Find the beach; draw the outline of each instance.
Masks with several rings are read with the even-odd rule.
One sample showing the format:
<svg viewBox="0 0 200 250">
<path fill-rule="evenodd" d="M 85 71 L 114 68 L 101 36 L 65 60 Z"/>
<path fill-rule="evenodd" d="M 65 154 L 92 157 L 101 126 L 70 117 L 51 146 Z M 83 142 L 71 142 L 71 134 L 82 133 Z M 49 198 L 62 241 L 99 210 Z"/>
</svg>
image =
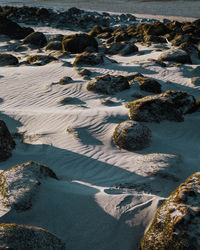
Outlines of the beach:
<svg viewBox="0 0 200 250">
<path fill-rule="evenodd" d="M 38 179 L 32 177 L 21 187 L 26 174 L 21 173 L 16 177 L 14 173 L 7 182 L 14 188 L 13 194 L 8 194 L 10 204 L 6 206 L 1 193 L 0 206 L 1 222 L 40 227 L 52 233 L 64 242 L 67 250 L 135 250 L 140 248 L 140 241 L 158 209 L 174 190 L 192 174 L 199 171 L 200 151 L 200 115 L 196 102 L 200 95 L 200 85 L 193 83 L 191 79 L 200 76 L 199 72 L 198 37 L 193 38 L 193 44 L 188 53 L 179 47 L 183 41 L 170 39 L 170 29 L 175 24 L 179 29 L 185 25 L 177 22 L 167 26 L 171 19 L 183 22 L 196 20 L 199 16 L 200 1 L 165 1 L 161 2 L 139 1 L 103 1 L 99 2 L 87 1 L 45 1 L 10 1 L 8 5 L 19 6 L 37 6 L 57 10 L 55 19 L 54 13 L 49 14 L 52 18 L 48 16 L 28 19 L 24 10 L 24 17 L 12 15 L 7 17 L 17 21 L 21 26 L 32 28 L 36 32 L 42 33 L 44 42 L 34 47 L 20 38 L 11 38 L 4 34 L 0 34 L 0 52 L 14 55 L 18 61 L 13 65 L 0 66 L 0 116 L 5 122 L 16 144 L 11 156 L 5 161 L 0 161 L 0 169 L 2 173 L 19 164 L 31 161 L 45 165 L 55 173 Z M 184 93 L 183 102 L 174 105 L 179 111 L 163 115 L 164 111 L 171 109 L 164 107 L 157 116 L 142 114 L 142 120 L 137 121 L 144 128 L 148 127 L 148 133 L 143 133 L 140 137 L 149 136 L 144 147 L 126 148 L 113 139 L 118 124 L 132 120 L 129 102 L 166 92 L 163 103 L 167 102 L 167 95 L 177 95 Z M 104 24 L 105 32 L 101 31 L 85 48 L 87 52 L 83 55 L 83 64 L 77 62 L 82 51 L 67 51 L 61 43 L 63 36 L 90 32 L 94 26 Z M 146 36 L 135 28 L 144 23 L 152 26 L 156 19 L 165 22 L 161 24 L 166 30 L 165 34 L 151 34 Z M 163 53 L 174 48 L 180 49 L 185 61 L 176 60 L 177 53 L 173 61 L 160 59 Z M 154 81 L 156 88 L 141 87 L 140 76 Z M 53 40 L 52 36 L 57 37 L 56 44 L 60 49 L 47 49 L 47 44 Z M 115 86 L 122 80 L 126 83 L 123 90 Z M 23 204 L 28 201 L 24 209 L 15 209 L 19 202 Z M 121 46 L 111 48 L 113 44 L 122 42 Z M 14 179 L 18 177 L 22 179 L 16 185 Z M 0 1 L 0 5 L 7 5 L 8 1 Z M 33 192 L 31 186 L 37 182 L 36 187 Z M 83 10 L 73 9 L 67 12 L 72 6 Z M 102 88 L 98 86 L 98 81 L 104 84 Z M 107 87 L 111 81 L 115 82 L 111 87 Z M 86 75 L 80 70 L 88 70 Z M 131 15 L 120 15 L 123 13 L 131 13 Z M 80 44 L 85 43 L 85 36 Z M 32 61 L 30 57 L 37 55 Z M 148 117 L 147 121 L 143 117 Z"/>
</svg>

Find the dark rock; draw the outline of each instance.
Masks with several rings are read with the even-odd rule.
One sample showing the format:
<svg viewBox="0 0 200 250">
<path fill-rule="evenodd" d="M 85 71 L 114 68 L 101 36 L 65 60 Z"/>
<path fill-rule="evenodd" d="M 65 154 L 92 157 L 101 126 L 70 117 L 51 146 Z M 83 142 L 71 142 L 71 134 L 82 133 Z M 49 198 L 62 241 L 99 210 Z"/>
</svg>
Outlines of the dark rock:
<svg viewBox="0 0 200 250">
<path fill-rule="evenodd" d="M 48 39 L 48 42 L 58 41 L 62 42 L 64 35 L 60 34 L 53 34 L 55 35 L 50 35 Z"/>
<path fill-rule="evenodd" d="M 160 44 L 164 43 L 167 43 L 166 38 L 161 37 L 153 35 L 145 35 L 144 38 L 144 42 L 157 43 L 162 43 Z"/>
<path fill-rule="evenodd" d="M 58 59 L 54 57 L 49 55 L 50 56 L 42 55 L 30 55 L 32 56 L 28 56 L 27 61 L 28 65 L 29 64 L 40 66 L 45 65 L 51 62 L 55 61 L 59 60 Z"/>
<path fill-rule="evenodd" d="M 113 76 L 108 74 L 106 75 L 100 76 L 96 76 L 95 79 L 91 80 L 87 85 L 87 90 L 101 93 L 108 94 L 114 94 L 122 91 L 129 88 L 129 84 L 127 79 L 126 78 L 126 77 L 119 75 Z"/>
<path fill-rule="evenodd" d="M 133 43 L 125 42 L 116 42 L 112 44 L 106 51 L 106 53 L 113 55 L 115 54 L 119 54 L 123 56 L 129 55 L 138 51 L 138 47 Z"/>
<path fill-rule="evenodd" d="M 116 127 L 113 136 L 113 140 L 115 144 L 121 148 L 129 150 L 141 150 L 149 146 L 151 139 L 151 131 L 148 127 L 143 125 L 138 122 L 132 121 L 133 120 L 129 120 L 121 123 Z"/>
<path fill-rule="evenodd" d="M 200 77 L 192 77 L 191 79 L 191 83 L 196 86 L 200 86 Z"/>
<path fill-rule="evenodd" d="M 161 84 L 154 79 L 145 77 L 138 77 L 134 78 L 134 82 L 135 80 L 139 85 L 140 89 L 147 92 L 157 93 L 161 93 L 162 86 L 161 85 Z"/>
<path fill-rule="evenodd" d="M 171 44 L 174 46 L 178 46 L 182 43 L 184 42 L 188 42 L 189 38 L 189 36 L 187 35 L 179 34 L 181 35 L 176 35 L 172 41 L 171 39 Z"/>
<path fill-rule="evenodd" d="M 5 123 L 3 120 L 0 120 L 0 161 L 3 161 L 10 157 L 12 155 L 12 151 L 15 147 L 16 144 L 15 143 Z"/>
<path fill-rule="evenodd" d="M 62 42 L 58 41 L 51 41 L 53 42 L 49 42 L 46 47 L 45 49 L 48 50 L 60 50 L 61 52 L 62 48 Z"/>
<path fill-rule="evenodd" d="M 65 244 L 58 238 L 56 236 L 41 228 L 37 227 L 23 225 L 11 224 L 0 224 L 0 246 L 4 246 L 3 250 L 10 249 L 15 250 L 19 249 L 23 250 L 27 249 L 31 250 L 38 249 L 44 250 L 47 249 L 51 250 L 55 249 L 60 250 L 65 250 Z"/>
<path fill-rule="evenodd" d="M 100 26 L 96 25 L 97 26 L 94 26 L 92 30 L 88 32 L 88 35 L 95 37 L 99 34 L 100 34 L 104 31 L 103 30 Z"/>
<path fill-rule="evenodd" d="M 66 51 L 72 53 L 79 53 L 84 52 L 87 47 L 93 47 L 95 50 L 96 52 L 98 49 L 98 44 L 95 38 L 87 34 L 81 33 L 83 34 L 76 34 L 65 36 L 64 36 L 62 44 L 63 48 L 63 51 Z"/>
<path fill-rule="evenodd" d="M 184 114 L 191 112 L 196 108 L 196 102 L 194 97 L 186 92 L 182 91 L 177 91 L 166 91 L 165 93 L 149 96 L 130 102 L 126 104 L 126 107 L 130 109 L 129 115 L 132 120 L 148 122 L 159 122 L 163 120 L 175 121 L 179 122 L 184 121 Z"/>
<path fill-rule="evenodd" d="M 18 59 L 14 56 L 10 54 L 8 54 L 0 53 L 0 66 L 2 66 L 15 65 L 19 63 Z"/>
<path fill-rule="evenodd" d="M 141 250 L 160 249 L 200 249 L 199 235 L 200 219 L 200 209 L 199 205 L 200 201 L 200 172 L 197 172 L 191 176 L 174 191 L 173 191 L 169 197 L 161 206 L 157 211 L 143 238 L 141 242 Z"/>
<path fill-rule="evenodd" d="M 45 17 L 46 18 L 50 16 L 50 15 L 49 11 L 45 8 L 39 8 L 38 10 L 37 8 L 36 15 L 37 16 L 40 18 L 44 18 Z"/>
<path fill-rule="evenodd" d="M 66 76 L 62 78 L 61 78 L 58 83 L 58 84 L 63 85 L 68 84 L 72 82 L 72 78 L 67 76 Z"/>
<path fill-rule="evenodd" d="M 30 44 L 40 48 L 44 47 L 47 43 L 47 40 L 45 36 L 42 32 L 34 32 L 28 35 L 28 36 L 24 38 L 23 43 L 26 44 Z"/>
<path fill-rule="evenodd" d="M 133 80 L 137 77 L 143 77 L 143 75 L 142 74 L 138 72 L 133 72 L 135 73 L 130 73 L 127 75 L 125 75 L 125 76 L 128 81 L 132 81 Z"/>
<path fill-rule="evenodd" d="M 185 50 L 177 49 L 170 49 L 162 53 L 158 59 L 159 60 L 163 61 L 167 61 L 181 63 L 186 63 L 191 64 L 192 62 L 190 57 L 187 52 L 183 51 Z"/>
<path fill-rule="evenodd" d="M 16 210 L 21 211 L 26 210 L 32 207 L 34 198 L 39 191 L 39 187 L 43 180 L 44 180 L 48 177 L 52 178 L 57 179 L 56 175 L 52 170 L 45 166 L 41 164 L 34 162 L 30 161 L 22 164 L 17 165 L 8 170 L 4 171 L 0 173 L 0 201 L 5 207 L 12 208 Z"/>
<path fill-rule="evenodd" d="M 91 76 L 92 72 L 90 70 L 86 69 L 81 69 L 83 70 L 78 71 L 78 74 L 82 76 L 83 77 L 87 77 Z"/>
<path fill-rule="evenodd" d="M 78 66 L 91 65 L 91 66 L 103 64 L 104 63 L 104 59 L 103 55 L 96 53 L 92 53 L 84 52 L 76 56 L 75 60 L 74 61 L 73 66 Z"/>
<path fill-rule="evenodd" d="M 0 16 L 0 34 L 3 34 L 8 36 L 12 39 L 22 39 L 24 38 L 34 30 L 30 28 L 25 28 L 20 26 L 16 23 L 4 17 Z"/>
<path fill-rule="evenodd" d="M 139 34 L 148 35 L 158 36 L 167 34 L 168 32 L 169 34 L 169 30 L 166 25 L 160 22 L 156 22 L 152 24 L 143 23 L 138 25 L 137 29 L 137 33 Z"/>
</svg>

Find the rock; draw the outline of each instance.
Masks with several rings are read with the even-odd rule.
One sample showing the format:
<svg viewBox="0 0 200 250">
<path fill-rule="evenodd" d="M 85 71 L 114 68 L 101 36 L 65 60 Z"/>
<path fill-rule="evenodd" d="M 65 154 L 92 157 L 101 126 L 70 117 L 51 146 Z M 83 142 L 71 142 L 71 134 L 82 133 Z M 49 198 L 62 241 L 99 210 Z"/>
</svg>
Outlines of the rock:
<svg viewBox="0 0 200 250">
<path fill-rule="evenodd" d="M 28 65 L 29 64 L 40 66 L 45 65 L 51 62 L 59 60 L 54 57 L 49 55 L 50 56 L 42 55 L 30 55 L 32 56 L 28 56 L 27 61 Z"/>
<path fill-rule="evenodd" d="M 138 77 L 134 78 L 134 82 L 135 80 L 139 85 L 140 89 L 147 92 L 157 93 L 161 93 L 161 88 L 162 88 L 161 84 L 154 79 L 145 77 Z"/>
<path fill-rule="evenodd" d="M 40 18 L 46 18 L 50 16 L 50 15 L 49 11 L 45 8 L 39 8 L 38 10 L 37 8 L 36 15 L 37 16 Z"/>
<path fill-rule="evenodd" d="M 78 74 L 82 76 L 83 77 L 87 77 L 91 76 L 92 72 L 90 70 L 86 69 L 81 69 L 83 70 L 78 71 Z"/>
<path fill-rule="evenodd" d="M 97 25 L 93 27 L 93 29 L 88 32 L 88 35 L 95 37 L 99 34 L 100 34 L 104 31 L 103 30 L 100 26 Z"/>
<path fill-rule="evenodd" d="M 188 42 L 189 38 L 189 36 L 187 35 L 181 34 L 179 34 L 175 36 L 173 40 L 171 40 L 171 44 L 174 46 L 178 46 L 182 43 L 184 42 Z"/>
<path fill-rule="evenodd" d="M 170 49 L 164 52 L 159 56 L 158 60 L 165 61 L 181 63 L 186 63 L 191 64 L 192 62 L 190 56 L 189 57 L 188 53 L 181 49 Z"/>
<path fill-rule="evenodd" d="M 193 111 L 196 107 L 196 103 L 195 98 L 191 95 L 184 91 L 177 91 L 166 91 L 165 93 L 149 96 L 127 103 L 126 107 L 130 109 L 130 114 L 129 112 L 130 119 L 138 121 L 151 122 L 159 122 L 163 120 L 175 121 L 179 122 L 184 121 L 183 115 Z"/>
<path fill-rule="evenodd" d="M 53 42 L 49 42 L 46 47 L 45 49 L 48 50 L 58 50 L 62 51 L 62 42 L 58 41 L 51 41 Z"/>
<path fill-rule="evenodd" d="M 200 221 L 200 172 L 196 172 L 177 188 L 161 206 L 157 211 L 141 242 L 141 250 L 160 249 L 200 249 L 199 233 Z"/>
<path fill-rule="evenodd" d="M 150 144 L 151 138 L 151 131 L 148 127 L 143 125 L 138 122 L 132 121 L 133 120 L 129 120 L 127 121 L 121 122 L 115 129 L 113 136 L 113 140 L 115 144 L 121 148 L 129 150 L 141 150 L 145 148 Z"/>
<path fill-rule="evenodd" d="M 4 121 L 0 119 L 0 161 L 6 160 L 8 158 L 12 155 L 12 151 L 15 147 L 16 144 L 15 143 L 7 127 L 5 122 Z"/>
<path fill-rule="evenodd" d="M 200 77 L 192 77 L 191 79 L 191 83 L 196 86 L 200 86 Z"/>
<path fill-rule="evenodd" d="M 8 170 L 4 171 L 0 173 L 0 200 L 2 204 L 6 207 L 21 211 L 26 210 L 32 207 L 33 200 L 38 192 L 40 184 L 48 177 L 52 178 L 57 179 L 56 175 L 52 170 L 45 166 L 41 164 L 34 162 L 30 161 L 22 164 L 17 165 Z"/>
<path fill-rule="evenodd" d="M 89 65 L 93 66 L 102 64 L 104 63 L 104 59 L 103 55 L 96 53 L 92 53 L 84 52 L 76 56 L 74 61 L 73 66 L 80 66 Z"/>
<path fill-rule="evenodd" d="M 119 75 L 114 76 L 108 74 L 101 76 L 97 76 L 87 84 L 87 90 L 91 91 L 98 92 L 106 94 L 114 94 L 122 91 L 129 88 L 129 84 L 127 79 L 126 78 L 126 77 Z"/>
<path fill-rule="evenodd" d="M 110 47 L 106 50 L 106 53 L 113 55 L 116 54 L 121 54 L 119 55 L 125 56 L 133 53 L 138 51 L 138 47 L 133 43 L 125 42 L 114 42 L 116 43 L 112 43 Z"/>
<path fill-rule="evenodd" d="M 34 32 L 28 35 L 28 36 L 24 38 L 23 43 L 26 44 L 30 44 L 40 48 L 44 47 L 47 43 L 47 40 L 45 36 L 42 32 Z"/>
<path fill-rule="evenodd" d="M 58 84 L 63 85 L 68 84 L 72 82 L 72 78 L 67 76 L 66 76 L 62 78 L 61 78 L 58 83 Z"/>
<path fill-rule="evenodd" d="M 87 47 L 91 47 L 95 49 L 95 51 L 98 51 L 98 44 L 95 38 L 87 34 L 83 33 L 81 34 L 76 34 L 64 36 L 62 43 L 63 49 L 63 51 L 66 51 L 72 53 L 80 53 L 84 52 Z"/>
<path fill-rule="evenodd" d="M 161 37 L 153 35 L 145 35 L 144 38 L 144 42 L 148 43 L 146 42 L 155 43 L 159 43 L 164 44 L 162 43 L 167 43 L 166 38 Z"/>
<path fill-rule="evenodd" d="M 167 34 L 168 32 L 169 34 L 169 30 L 168 27 L 164 24 L 160 22 L 156 22 L 152 24 L 143 23 L 138 25 L 137 29 L 137 33 L 139 34 L 148 35 L 158 36 Z"/>
<path fill-rule="evenodd" d="M 10 54 L 0 53 L 0 66 L 4 66 L 15 65 L 19 63 L 18 59 L 14 56 Z"/>
<path fill-rule="evenodd" d="M 66 250 L 65 245 L 59 238 L 45 230 L 41 228 L 37 227 L 23 225 L 11 224 L 6 224 L 2 223 L 4 224 L 0 224 L 0 244 L 3 248 L 1 249 L 16 249 L 25 250 L 29 249 L 30 250 L 39 249 L 44 250 L 48 249 L 49 250 Z"/>
<path fill-rule="evenodd" d="M 20 26 L 16 23 L 4 17 L 0 16 L 0 34 L 3 34 L 8 36 L 12 39 L 22 39 L 24 38 L 34 30 L 31 28 L 25 28 Z"/>
<path fill-rule="evenodd" d="M 126 75 L 125 76 L 128 81 L 132 81 L 133 80 L 137 77 L 143 77 L 143 75 L 141 73 L 137 72 L 132 72 L 134 73 L 129 73 Z"/>
</svg>

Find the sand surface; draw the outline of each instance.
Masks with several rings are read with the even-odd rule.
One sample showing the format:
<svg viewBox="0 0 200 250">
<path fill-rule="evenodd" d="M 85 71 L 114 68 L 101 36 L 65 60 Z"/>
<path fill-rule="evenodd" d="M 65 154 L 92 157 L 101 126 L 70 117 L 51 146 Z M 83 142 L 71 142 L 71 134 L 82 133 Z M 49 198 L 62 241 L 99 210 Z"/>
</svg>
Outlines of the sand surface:
<svg viewBox="0 0 200 250">
<path fill-rule="evenodd" d="M 185 121 L 180 123 L 164 121 L 159 124 L 151 123 L 145 123 L 152 131 L 152 141 L 149 147 L 141 151 L 130 152 L 116 147 L 113 143 L 112 136 L 114 130 L 118 123 L 129 119 L 128 110 L 124 105 L 127 101 L 133 100 L 132 93 L 146 94 L 136 85 L 116 95 L 108 96 L 87 91 L 86 87 L 88 80 L 84 80 L 77 72 L 76 68 L 67 66 L 66 62 L 74 63 L 75 54 L 58 59 L 60 60 L 43 66 L 12 66 L 0 68 L 0 106 L 1 118 L 5 120 L 11 132 L 19 135 L 15 138 L 17 145 L 12 157 L 6 161 L 0 163 L 0 169 L 5 170 L 17 164 L 31 160 L 45 164 L 55 172 L 60 181 L 48 180 L 41 188 L 33 207 L 25 212 L 17 213 L 1 208 L 1 221 L 37 226 L 44 228 L 60 237 L 66 244 L 68 250 L 132 250 L 137 248 L 145 230 L 152 218 L 157 208 L 181 182 L 191 174 L 199 170 L 200 153 L 200 117 L 198 112 L 185 116 Z M 83 67 L 93 71 L 93 76 L 101 74 L 125 74 L 138 71 L 148 77 L 152 77 L 161 83 L 163 92 L 167 90 L 185 90 L 196 98 L 200 96 L 200 88 L 191 84 L 194 69 L 198 67 L 200 61 L 195 54 L 192 65 L 182 65 L 163 68 L 147 59 L 158 59 L 164 48 L 153 46 L 148 47 L 138 44 L 140 54 L 125 57 L 117 56 L 109 56 L 119 64 L 110 63 L 94 67 Z M 47 37 L 51 34 L 60 33 L 67 35 L 73 31 L 34 26 L 35 31 L 42 31 Z M 45 53 L 32 50 L 23 52 L 12 52 L 22 62 L 27 54 Z M 64 85 L 53 84 L 65 76 L 70 76 L 73 80 L 70 84 Z M 16 41 L 5 42 L 1 37 L 0 44 L 0 52 L 8 52 L 6 45 L 13 45 Z M 72 97 L 71 101 L 65 104 L 59 103 L 62 97 Z M 102 101 L 106 98 L 114 102 L 112 106 L 106 106 Z M 114 11 L 126 11 L 117 7 L 117 3 L 112 6 Z M 81 8 L 81 3 L 75 1 L 74 5 Z M 105 10 L 111 9 L 107 0 Z M 164 49 L 172 47 L 169 43 Z M 141 2 L 141 6 L 148 3 Z M 86 7 L 90 8 L 89 1 Z M 96 8 L 101 8 L 97 3 Z"/>
</svg>

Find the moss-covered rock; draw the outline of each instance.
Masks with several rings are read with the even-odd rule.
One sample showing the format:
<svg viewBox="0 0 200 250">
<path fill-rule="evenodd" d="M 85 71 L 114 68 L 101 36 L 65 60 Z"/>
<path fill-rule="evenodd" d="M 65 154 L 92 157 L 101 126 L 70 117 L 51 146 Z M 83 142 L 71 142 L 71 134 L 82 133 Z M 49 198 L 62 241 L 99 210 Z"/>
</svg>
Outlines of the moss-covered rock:
<svg viewBox="0 0 200 250">
<path fill-rule="evenodd" d="M 119 54 L 123 56 L 129 55 L 133 53 L 138 51 L 138 47 L 133 43 L 127 42 L 114 42 L 116 43 L 112 43 L 110 47 L 106 50 L 106 53 L 113 55 L 115 54 Z"/>
<path fill-rule="evenodd" d="M 64 36 L 62 43 L 63 51 L 66 51 L 72 53 L 80 53 L 84 52 L 86 48 L 91 47 L 96 51 L 98 51 L 98 44 L 95 38 L 94 37 L 84 33 L 80 33 L 82 34 L 76 34 Z"/>
<path fill-rule="evenodd" d="M 34 45 L 35 46 L 41 48 L 45 46 L 46 46 L 47 42 L 47 40 L 45 36 L 42 32 L 32 32 L 32 33 L 28 35 L 28 36 L 24 38 L 23 43 L 26 44 Z"/>
<path fill-rule="evenodd" d="M 95 37 L 99 34 L 100 34 L 104 31 L 103 30 L 100 26 L 97 25 L 93 27 L 92 30 L 91 29 L 88 33 L 88 35 Z"/>
<path fill-rule="evenodd" d="M 129 88 L 129 83 L 125 76 L 117 75 L 113 75 L 105 74 L 107 75 L 97 76 L 87 84 L 87 90 L 101 93 L 108 94 L 114 94 L 122 91 Z"/>
<path fill-rule="evenodd" d="M 129 115 L 132 120 L 148 122 L 159 122 L 163 120 L 175 121 L 179 122 L 184 121 L 184 115 L 195 110 L 196 104 L 195 98 L 191 95 L 184 91 L 166 91 L 165 93 L 149 96 L 130 102 L 126 104 L 126 107 L 130 109 Z"/>
<path fill-rule="evenodd" d="M 12 151 L 15 147 L 16 144 L 15 143 L 6 125 L 4 121 L 0 119 L 0 161 L 1 161 L 5 160 L 12 155 Z"/>
<path fill-rule="evenodd" d="M 66 77 L 61 78 L 58 83 L 58 84 L 63 85 L 64 85 L 68 84 L 72 82 L 72 78 L 68 76 L 64 76 Z"/>
<path fill-rule="evenodd" d="M 164 52 L 159 56 L 158 60 L 165 61 L 181 63 L 186 63 L 191 64 L 192 62 L 190 57 L 187 52 L 181 49 L 177 49 L 179 48 L 175 49 L 170 49 Z"/>
<path fill-rule="evenodd" d="M 154 79 L 146 77 L 138 77 L 134 78 L 134 82 L 135 80 L 139 85 L 140 89 L 147 92 L 157 93 L 161 93 L 161 91 L 162 87 L 160 83 Z"/>
<path fill-rule="evenodd" d="M 19 63 L 18 59 L 14 56 L 13 55 L 4 53 L 0 53 L 0 66 L 3 66 L 16 65 Z"/>
<path fill-rule="evenodd" d="M 32 206 L 34 198 L 39 190 L 40 184 L 48 177 L 52 178 L 57 179 L 57 178 L 54 172 L 46 166 L 35 162 L 30 161 L 22 164 L 17 165 L 8 170 L 4 171 L 0 173 L 0 200 L 2 204 L 6 207 L 13 208 L 17 210 L 21 210 L 22 211 L 28 209 Z"/>
<path fill-rule="evenodd" d="M 148 127 L 143 125 L 138 122 L 132 121 L 133 120 L 129 120 L 121 123 L 116 127 L 114 132 L 113 135 L 113 140 L 115 144 L 121 148 L 129 150 L 141 150 L 145 148 L 150 144 L 151 138 L 151 131 Z"/>
<path fill-rule="evenodd" d="M 0 248 L 3 249 L 28 250 L 26 249 L 32 250 L 39 249 L 44 250 L 48 249 L 49 250 L 66 250 L 65 245 L 58 237 L 43 229 L 38 227 L 28 226 L 24 225 L 10 224 L 6 224 L 2 223 L 4 224 L 0 224 L 0 245 L 4 248 Z"/>
<path fill-rule="evenodd" d="M 40 66 L 45 65 L 51 62 L 55 61 L 59 60 L 58 59 L 52 56 L 48 55 L 49 56 L 43 55 L 30 55 L 32 56 L 28 56 L 27 61 L 28 64 Z"/>
<path fill-rule="evenodd" d="M 141 250 L 160 249 L 186 250 L 187 249 L 200 249 L 199 231 L 200 225 L 200 171 L 191 176 L 175 190 L 157 211 L 141 242 Z"/>
<path fill-rule="evenodd" d="M 138 25 L 137 29 L 137 33 L 139 34 L 148 35 L 152 35 L 157 36 L 164 35 L 168 33 L 169 33 L 169 31 L 168 27 L 164 24 L 160 22 L 156 22 L 152 24 L 143 23 Z"/>
<path fill-rule="evenodd" d="M 73 66 L 85 66 L 83 65 L 88 66 L 92 66 L 99 65 L 104 63 L 104 56 L 100 54 L 96 53 L 94 53 L 84 52 L 76 56 L 74 61 Z"/>
</svg>

